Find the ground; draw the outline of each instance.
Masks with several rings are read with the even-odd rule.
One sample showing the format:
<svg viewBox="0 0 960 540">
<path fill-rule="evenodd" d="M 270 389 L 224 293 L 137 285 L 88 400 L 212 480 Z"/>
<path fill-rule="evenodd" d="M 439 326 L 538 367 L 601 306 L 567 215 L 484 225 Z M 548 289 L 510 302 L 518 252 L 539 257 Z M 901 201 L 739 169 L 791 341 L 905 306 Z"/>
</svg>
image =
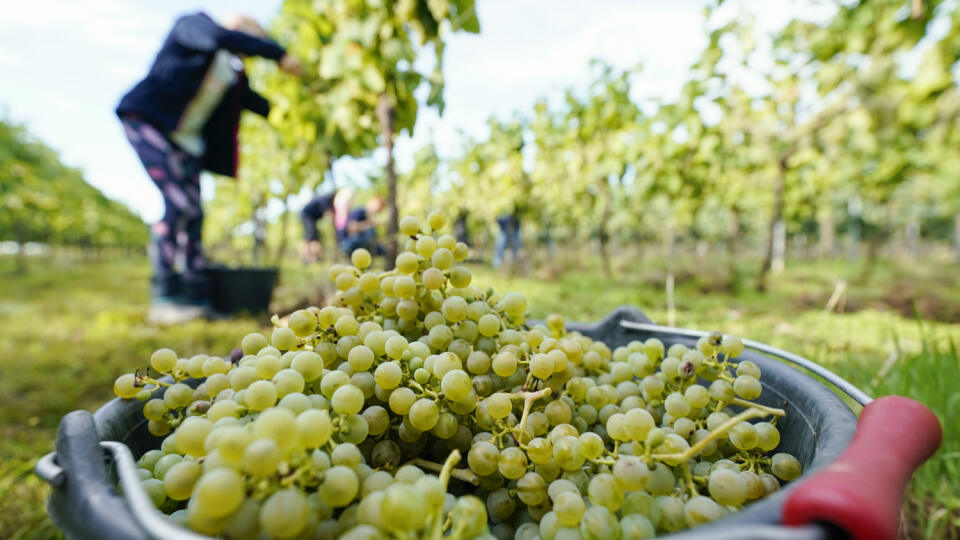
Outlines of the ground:
<svg viewBox="0 0 960 540">
<path fill-rule="evenodd" d="M 865 281 L 858 281 L 859 267 L 843 262 L 793 262 L 784 275 L 773 276 L 769 293 L 753 293 L 746 275 L 733 287 L 707 264 L 694 260 L 677 269 L 675 324 L 680 327 L 721 330 L 776 345 L 824 363 L 874 396 L 895 393 L 921 400 L 935 410 L 945 427 L 944 447 L 915 477 L 905 507 L 906 538 L 960 538 L 960 437 L 954 427 L 960 424 L 960 394 L 955 391 L 960 376 L 960 285 L 955 278 L 955 265 L 933 260 L 927 264 L 886 262 L 877 266 Z M 152 350 L 165 345 L 187 356 L 201 352 L 226 354 L 244 334 L 268 323 L 266 319 L 246 317 L 167 328 L 150 327 L 143 321 L 148 301 L 146 261 L 141 259 L 86 262 L 63 260 L 32 260 L 26 275 L 12 275 L 12 261 L 0 257 L 0 404 L 0 508 L 0 538 L 51 538 L 58 534 L 43 512 L 47 488 L 30 473 L 36 458 L 50 451 L 58 420 L 71 409 L 94 409 L 112 397 L 111 386 L 115 376 L 145 365 Z M 668 320 L 663 287 L 664 264 L 646 260 L 642 266 L 616 265 L 612 279 L 592 267 L 562 272 L 528 270 L 513 278 L 478 265 L 472 267 L 475 283 L 501 290 L 520 290 L 527 295 L 533 318 L 557 311 L 573 321 L 598 320 L 619 304 L 637 305 L 659 324 Z M 323 266 L 285 268 L 282 286 L 275 296 L 275 309 L 286 310 L 329 297 Z M 839 280 L 848 281 L 843 313 L 824 310 Z"/>
</svg>

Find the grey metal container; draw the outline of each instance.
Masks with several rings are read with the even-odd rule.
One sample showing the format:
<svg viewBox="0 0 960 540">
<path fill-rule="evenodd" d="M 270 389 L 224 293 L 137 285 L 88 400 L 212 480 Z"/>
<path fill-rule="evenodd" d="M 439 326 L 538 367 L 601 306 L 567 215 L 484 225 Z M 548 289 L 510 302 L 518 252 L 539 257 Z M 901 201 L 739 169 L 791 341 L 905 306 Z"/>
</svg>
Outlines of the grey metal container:
<svg viewBox="0 0 960 540">
<path fill-rule="evenodd" d="M 92 414 L 75 410 L 64 417 L 59 428 L 55 452 L 37 464 L 38 474 L 54 484 L 47 508 L 54 523 L 71 539 L 112 538 L 135 539 L 197 537 L 180 529 L 171 528 L 146 501 L 144 492 L 134 480 L 123 495 L 116 489 L 118 476 L 123 480 L 123 467 L 131 468 L 130 459 L 121 445 L 111 445 L 100 441 L 117 441 L 127 446 L 134 457 L 159 446 L 160 439 L 149 434 L 141 411 L 142 402 L 114 399 Z M 727 538 L 822 538 L 833 534 L 829 529 L 817 526 L 794 529 L 780 527 L 782 505 L 793 486 L 807 476 L 835 460 L 847 447 L 857 427 L 857 418 L 836 394 L 811 377 L 763 354 L 746 349 L 739 359 L 753 361 L 761 368 L 764 390 L 759 403 L 785 409 L 788 415 L 777 423 L 782 435 L 780 450 L 794 454 L 804 466 L 804 476 L 779 491 L 720 521 L 669 536 L 677 540 L 699 540 Z M 665 329 L 652 332 L 624 327 L 626 321 L 649 325 L 649 319 L 638 309 L 621 306 L 600 322 L 593 324 L 570 324 L 569 328 L 606 343 L 612 348 L 655 335 L 667 345 L 678 343 L 693 345 L 697 338 L 692 333 Z"/>
</svg>

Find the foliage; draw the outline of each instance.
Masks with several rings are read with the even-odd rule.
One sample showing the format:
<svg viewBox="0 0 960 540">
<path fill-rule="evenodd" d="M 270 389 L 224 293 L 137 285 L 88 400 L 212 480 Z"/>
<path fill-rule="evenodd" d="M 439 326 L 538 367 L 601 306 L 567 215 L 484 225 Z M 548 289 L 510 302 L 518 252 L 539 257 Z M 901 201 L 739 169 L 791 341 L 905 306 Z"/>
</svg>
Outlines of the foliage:
<svg viewBox="0 0 960 540">
<path fill-rule="evenodd" d="M 108 198 L 84 180 L 82 173 L 63 164 L 55 151 L 33 137 L 24 126 L 0 119 L 0 209 L 0 239 L 22 242 L 38 242 L 90 246 L 141 246 L 147 242 L 147 229 L 142 220 L 125 206 Z"/>
</svg>

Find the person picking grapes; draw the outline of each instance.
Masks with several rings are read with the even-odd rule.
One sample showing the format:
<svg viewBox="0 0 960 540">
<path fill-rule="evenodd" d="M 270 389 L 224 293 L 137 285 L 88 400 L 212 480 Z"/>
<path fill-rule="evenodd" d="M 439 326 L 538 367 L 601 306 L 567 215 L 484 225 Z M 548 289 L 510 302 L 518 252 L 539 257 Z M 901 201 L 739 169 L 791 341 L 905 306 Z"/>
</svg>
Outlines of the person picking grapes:
<svg viewBox="0 0 960 540">
<path fill-rule="evenodd" d="M 334 213 L 334 202 L 337 191 L 315 195 L 301 210 L 301 222 L 304 233 L 304 239 L 300 249 L 301 260 L 305 263 L 316 262 L 322 253 L 322 247 L 316 221 Z"/>
<path fill-rule="evenodd" d="M 355 208 L 350 211 L 343 222 L 335 224 L 338 242 L 343 252 L 349 255 L 356 249 L 364 248 L 374 254 L 382 254 L 384 248 L 377 242 L 376 223 L 373 218 L 386 207 L 382 195 L 374 195 L 364 206 Z"/>
<path fill-rule="evenodd" d="M 222 26 L 205 13 L 193 13 L 179 18 L 167 36 L 146 77 L 122 98 L 116 110 L 128 139 L 163 198 L 165 209 L 162 219 L 152 226 L 151 260 L 153 268 L 151 294 L 153 302 L 147 319 L 163 323 L 177 323 L 207 314 L 209 303 L 209 285 L 205 273 L 206 264 L 201 243 L 203 213 L 200 195 L 199 173 L 203 170 L 231 177 L 236 175 L 238 160 L 237 134 L 241 110 L 246 109 L 265 117 L 269 111 L 269 102 L 249 87 L 241 58 L 248 56 L 258 56 L 277 61 L 281 69 L 296 76 L 303 75 L 299 61 L 266 35 L 262 27 L 250 17 L 238 16 L 227 19 Z M 176 269 L 178 257 L 183 258 L 183 273 Z"/>
</svg>

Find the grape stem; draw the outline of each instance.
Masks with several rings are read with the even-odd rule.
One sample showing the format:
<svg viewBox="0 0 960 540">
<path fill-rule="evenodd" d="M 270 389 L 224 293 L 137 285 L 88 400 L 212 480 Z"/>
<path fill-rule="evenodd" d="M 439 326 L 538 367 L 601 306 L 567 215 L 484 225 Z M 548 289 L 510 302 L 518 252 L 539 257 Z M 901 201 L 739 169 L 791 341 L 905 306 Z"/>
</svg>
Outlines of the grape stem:
<svg viewBox="0 0 960 540">
<path fill-rule="evenodd" d="M 754 403 L 735 397 L 729 402 L 732 404 L 748 408 L 753 408 L 761 410 L 767 413 L 767 414 L 779 417 L 785 417 L 786 413 L 783 409 L 770 407 L 755 403 Z"/>
<path fill-rule="evenodd" d="M 670 462 L 681 463 L 685 462 L 698 454 L 712 441 L 720 437 L 740 422 L 755 418 L 767 416 L 771 414 L 765 410 L 751 405 L 751 407 L 731 418 L 719 426 L 707 436 L 681 453 L 663 454 L 654 454 L 651 456 L 654 460 L 663 461 L 670 465 Z M 779 412 L 785 414 L 781 409 Z"/>
<path fill-rule="evenodd" d="M 452 454 L 443 465 L 420 458 L 415 458 L 412 463 L 421 468 L 440 473 L 440 477 L 445 486 L 450 478 L 454 478 L 471 484 L 475 486 L 479 485 L 479 477 L 469 469 L 463 469 L 453 468 L 454 464 L 459 461 L 459 452 L 457 452 L 457 460 L 451 461 Z M 443 477 L 444 471 L 448 464 L 447 476 Z"/>
<path fill-rule="evenodd" d="M 548 387 L 535 392 L 522 392 L 507 394 L 513 399 L 524 399 L 524 409 L 520 420 L 515 429 L 519 434 L 524 432 L 527 420 L 534 401 L 542 397 L 546 397 L 550 395 L 552 390 Z"/>
</svg>

